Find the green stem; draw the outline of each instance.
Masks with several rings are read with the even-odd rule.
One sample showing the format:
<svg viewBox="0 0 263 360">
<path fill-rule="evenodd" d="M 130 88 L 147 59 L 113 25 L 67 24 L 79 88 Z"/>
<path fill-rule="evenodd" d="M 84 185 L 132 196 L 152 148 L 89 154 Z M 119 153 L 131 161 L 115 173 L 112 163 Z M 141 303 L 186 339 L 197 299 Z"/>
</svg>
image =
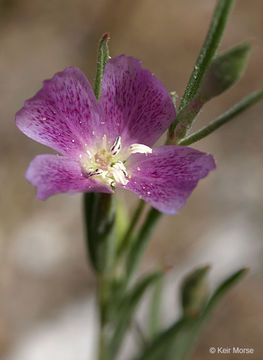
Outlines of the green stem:
<svg viewBox="0 0 263 360">
<path fill-rule="evenodd" d="M 129 247 L 134 229 L 137 224 L 141 214 L 145 206 L 145 202 L 142 200 L 140 200 L 136 208 L 132 218 L 129 226 L 121 242 L 120 247 L 119 247 L 117 256 L 119 257 L 124 251 L 126 249 Z"/>
<path fill-rule="evenodd" d="M 206 70 L 213 58 L 219 45 L 223 35 L 227 22 L 228 18 L 234 2 L 234 0 L 219 0 L 216 8 L 205 40 L 198 57 L 193 71 L 190 78 L 183 96 L 179 108 L 180 112 L 188 102 L 196 95 L 201 82 L 203 77 Z"/>
<path fill-rule="evenodd" d="M 144 250 L 151 235 L 158 221 L 162 214 L 152 207 L 149 211 L 145 221 L 141 227 L 132 247 L 131 247 L 127 261 L 126 270 L 126 281 L 128 282 L 134 271 L 142 255 L 143 250 Z"/>
<path fill-rule="evenodd" d="M 84 193 L 84 208 L 86 232 L 86 242 L 89 256 L 94 269 L 97 275 L 97 294 L 100 316 L 100 330 L 98 342 L 98 360 L 105 360 L 107 356 L 106 352 L 108 340 L 105 332 L 105 328 L 108 318 L 108 310 L 110 291 L 110 282 L 108 278 L 110 275 L 109 271 L 104 271 L 111 267 L 112 249 L 114 242 L 112 236 L 115 220 L 115 209 L 112 208 L 112 196 L 108 194 L 93 193 L 95 194 Z M 109 54 L 108 42 L 110 38 L 108 33 L 105 33 L 100 40 L 97 57 L 97 67 L 94 88 L 94 93 L 98 102 L 100 96 L 102 79 L 105 67 L 110 57 Z"/>
<path fill-rule="evenodd" d="M 179 145 L 189 145 L 198 141 L 207 136 L 226 123 L 231 120 L 238 115 L 263 98 L 263 91 L 255 91 L 242 100 L 224 113 L 211 122 L 206 126 L 202 128 L 193 134 L 179 141 Z"/>
<path fill-rule="evenodd" d="M 107 322 L 108 311 L 107 307 L 108 303 L 108 286 L 107 282 L 106 277 L 105 275 L 98 275 L 97 278 L 97 285 L 98 283 L 97 292 L 97 296 L 99 305 L 100 317 L 100 326 L 98 344 L 98 360 L 105 360 L 106 356 L 107 338 L 105 333 L 105 329 Z"/>
</svg>

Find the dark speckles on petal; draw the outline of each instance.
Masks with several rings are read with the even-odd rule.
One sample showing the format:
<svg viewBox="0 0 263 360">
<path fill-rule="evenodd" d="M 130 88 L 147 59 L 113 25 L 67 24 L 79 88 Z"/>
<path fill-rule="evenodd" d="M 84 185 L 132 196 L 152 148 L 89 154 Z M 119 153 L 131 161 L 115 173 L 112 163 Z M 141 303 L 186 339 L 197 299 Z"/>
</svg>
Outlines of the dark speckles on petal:
<svg viewBox="0 0 263 360">
<path fill-rule="evenodd" d="M 174 214 L 182 208 L 185 204 L 187 199 L 201 178 L 207 176 L 209 172 L 215 168 L 215 163 L 212 156 L 187 147 L 175 146 L 161 146 L 153 149 L 153 153 L 146 156 L 142 154 L 136 154 L 131 156 L 126 165 L 128 172 L 132 175 L 130 181 L 125 187 L 149 202 L 152 206 L 165 213 Z"/>
<path fill-rule="evenodd" d="M 122 56 L 112 59 L 107 63 L 102 83 L 102 88 L 100 98 L 100 102 L 106 115 L 106 128 L 107 138 L 113 141 L 121 133 L 123 144 L 127 146 L 134 143 L 140 143 L 152 146 L 169 126 L 176 116 L 174 107 L 170 95 L 160 81 L 152 75 L 149 71 L 142 68 L 140 61 L 131 57 Z"/>
<path fill-rule="evenodd" d="M 58 73 L 50 80 L 44 81 L 42 89 L 32 98 L 26 101 L 24 106 L 16 115 L 16 123 L 21 131 L 31 138 L 54 149 L 62 154 L 74 156 L 82 150 L 84 143 L 93 144 L 92 131 L 95 131 L 103 117 L 99 106 L 96 100 L 92 89 L 84 74 L 79 70 L 75 68 L 67 68 L 62 72 Z"/>
<path fill-rule="evenodd" d="M 98 182 L 93 179 L 87 178 L 82 175 L 82 171 L 78 162 L 67 157 L 55 155 L 37 155 L 30 164 L 27 170 L 26 175 L 27 180 L 37 189 L 37 197 L 39 200 L 43 200 L 52 195 L 63 192 L 67 192 L 71 193 L 78 192 L 100 192 L 111 193 L 112 191 L 110 187 L 100 182 Z"/>
</svg>

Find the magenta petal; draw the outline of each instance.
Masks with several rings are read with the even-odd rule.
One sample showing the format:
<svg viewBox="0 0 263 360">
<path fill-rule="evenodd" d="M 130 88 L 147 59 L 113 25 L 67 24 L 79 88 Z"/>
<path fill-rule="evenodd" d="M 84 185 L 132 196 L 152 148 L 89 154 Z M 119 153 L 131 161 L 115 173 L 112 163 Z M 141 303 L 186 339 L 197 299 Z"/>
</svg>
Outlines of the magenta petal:
<svg viewBox="0 0 263 360">
<path fill-rule="evenodd" d="M 215 163 L 212 156 L 188 147 L 178 146 L 162 146 L 153 149 L 153 153 L 148 155 L 138 154 L 133 155 L 127 162 L 127 168 L 131 178 L 129 182 L 124 188 L 130 190 L 148 202 L 154 207 L 160 211 L 169 214 L 174 214 L 180 210 L 185 204 L 187 199 L 197 184 L 200 179 L 205 177 L 211 170 L 215 169 Z"/>
<path fill-rule="evenodd" d="M 82 174 L 80 166 L 78 162 L 67 157 L 55 155 L 38 155 L 33 159 L 28 168 L 26 174 L 26 178 L 31 184 L 37 188 L 37 197 L 39 200 L 43 200 L 54 194 L 64 192 L 72 193 L 79 192 L 98 192 L 111 193 L 112 189 L 108 186 L 93 179 L 85 178 Z"/>
<path fill-rule="evenodd" d="M 105 127 L 105 132 L 112 142 L 117 136 L 122 135 L 122 143 L 127 146 L 134 143 L 142 143 L 151 147 L 167 129 L 176 116 L 175 109 L 170 96 L 166 89 L 156 77 L 150 72 L 142 68 L 140 61 L 134 58 L 123 55 L 112 59 L 107 63 L 102 82 L 102 86 L 100 98 L 100 103 L 104 109 L 106 122 Z"/>
<path fill-rule="evenodd" d="M 101 120 L 100 110 L 92 89 L 85 75 L 78 69 L 70 67 L 61 72 L 56 74 L 52 79 L 44 81 L 42 89 L 32 98 L 25 102 L 24 106 L 16 115 L 16 124 L 21 131 L 32 139 L 50 147 L 62 154 L 72 155 L 74 156 L 82 150 L 86 142 L 89 146 L 94 138 L 94 132 L 99 127 Z"/>
</svg>

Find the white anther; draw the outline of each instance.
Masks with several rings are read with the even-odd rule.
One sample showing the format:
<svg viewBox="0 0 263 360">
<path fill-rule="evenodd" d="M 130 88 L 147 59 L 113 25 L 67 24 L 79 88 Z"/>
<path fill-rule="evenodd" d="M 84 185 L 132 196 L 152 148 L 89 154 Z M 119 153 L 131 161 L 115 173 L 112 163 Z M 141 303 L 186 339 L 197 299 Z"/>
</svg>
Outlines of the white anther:
<svg viewBox="0 0 263 360">
<path fill-rule="evenodd" d="M 115 141 L 111 148 L 110 149 L 112 156 L 115 156 L 120 152 L 121 148 L 121 138 L 122 137 L 118 136 Z"/>
<path fill-rule="evenodd" d="M 152 153 L 152 149 L 149 147 L 143 144 L 133 144 L 131 145 L 130 145 L 128 150 L 130 154 L 138 153 L 142 153 L 147 154 Z"/>
</svg>

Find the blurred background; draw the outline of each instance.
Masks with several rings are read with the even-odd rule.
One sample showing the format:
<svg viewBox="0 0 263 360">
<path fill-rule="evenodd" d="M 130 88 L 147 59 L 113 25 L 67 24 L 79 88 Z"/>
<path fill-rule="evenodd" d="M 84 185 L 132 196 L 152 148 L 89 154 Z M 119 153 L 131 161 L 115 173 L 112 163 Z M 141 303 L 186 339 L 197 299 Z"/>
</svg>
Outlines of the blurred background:
<svg viewBox="0 0 263 360">
<path fill-rule="evenodd" d="M 50 152 L 47 148 L 27 138 L 14 126 L 14 115 L 23 105 L 24 100 L 32 96 L 41 86 L 43 80 L 52 77 L 54 73 L 70 65 L 78 67 L 87 74 L 90 81 L 94 81 L 97 42 L 103 32 L 109 31 L 111 35 L 111 55 L 116 56 L 122 53 L 140 58 L 144 67 L 150 69 L 165 85 L 169 91 L 175 90 L 181 96 L 206 33 L 216 0 L 96 0 L 52 0 L 0 0 L 0 117 L 1 121 L 0 166 L 1 197 L 0 206 L 0 360 L 76 360 L 93 359 L 92 351 L 96 332 L 96 318 L 94 308 L 94 277 L 86 261 L 81 210 L 81 195 L 59 195 L 42 202 L 36 200 L 34 190 L 24 179 L 24 173 L 30 161 L 36 154 Z M 164 216 L 144 256 L 141 272 L 160 264 L 173 267 L 169 273 L 165 298 L 164 319 L 178 312 L 178 287 L 184 275 L 198 265 L 211 264 L 211 282 L 215 284 L 227 275 L 242 266 L 248 266 L 252 271 L 223 301 L 200 336 L 200 340 L 191 358 L 196 360 L 219 359 L 222 355 L 209 355 L 209 346 L 237 346 L 255 348 L 254 360 L 261 360 L 263 352 L 263 238 L 263 171 L 262 167 L 263 101 L 194 147 L 213 154 L 217 162 L 217 170 L 201 182 L 180 214 L 174 217 Z M 243 40 L 251 41 L 253 47 L 248 68 L 245 75 L 237 85 L 207 105 L 201 114 L 194 128 L 202 126 L 253 90 L 262 88 L 263 26 L 262 18 L 263 4 L 261 0 L 238 0 L 231 17 L 221 48 L 222 50 Z M 133 195 L 126 195 L 132 207 L 135 202 Z M 232 355 L 224 355 L 224 359 L 232 359 Z M 127 350 L 130 355 L 134 349 Z"/>
</svg>

